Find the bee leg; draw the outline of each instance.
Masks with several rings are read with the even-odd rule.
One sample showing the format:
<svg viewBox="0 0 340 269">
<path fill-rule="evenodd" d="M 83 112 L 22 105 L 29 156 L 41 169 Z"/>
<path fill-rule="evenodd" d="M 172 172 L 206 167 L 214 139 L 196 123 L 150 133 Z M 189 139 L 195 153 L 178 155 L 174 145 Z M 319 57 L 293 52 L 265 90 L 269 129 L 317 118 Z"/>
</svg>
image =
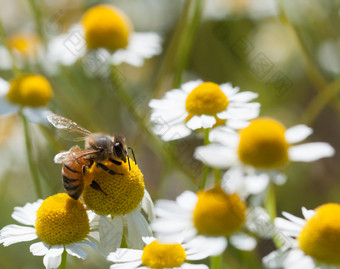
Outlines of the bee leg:
<svg viewBox="0 0 340 269">
<path fill-rule="evenodd" d="M 101 191 L 104 195 L 107 195 L 101 188 L 99 184 L 97 182 L 93 180 L 91 184 L 90 185 L 93 189 Z"/>
<path fill-rule="evenodd" d="M 124 174 L 118 173 L 117 173 L 114 171 L 108 168 L 108 167 L 101 163 L 97 163 L 97 166 L 104 170 L 105 171 L 112 175 L 117 175 L 115 174 L 122 175 Z"/>
</svg>

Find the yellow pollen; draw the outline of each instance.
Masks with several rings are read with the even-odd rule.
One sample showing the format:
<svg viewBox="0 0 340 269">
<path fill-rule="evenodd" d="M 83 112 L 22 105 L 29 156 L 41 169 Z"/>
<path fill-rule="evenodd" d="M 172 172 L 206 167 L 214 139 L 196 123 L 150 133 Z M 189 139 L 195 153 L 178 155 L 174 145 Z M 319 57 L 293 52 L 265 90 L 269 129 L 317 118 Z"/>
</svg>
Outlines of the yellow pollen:
<svg viewBox="0 0 340 269">
<path fill-rule="evenodd" d="M 8 94 L 7 92 L 7 97 L 10 102 L 24 106 L 38 107 L 39 106 L 45 106 L 50 99 L 52 98 L 53 94 L 52 88 L 50 84 L 46 78 L 40 75 L 30 74 L 22 75 L 17 77 L 10 81 L 10 88 Z"/>
<path fill-rule="evenodd" d="M 115 7 L 110 5 L 97 5 L 87 11 L 84 15 L 82 19 L 82 23 L 85 30 L 85 39 L 86 39 L 88 48 L 93 49 L 102 47 L 113 51 L 118 49 L 125 48 L 128 44 L 129 34 L 133 31 L 133 27 L 129 19 L 122 11 Z"/>
<path fill-rule="evenodd" d="M 86 238 L 90 230 L 89 219 L 83 204 L 78 200 L 71 199 L 66 193 L 59 193 L 44 200 L 37 212 L 37 217 L 35 225 L 37 235 L 44 242 L 51 245 L 57 245 L 61 244 L 64 245 L 80 241 Z"/>
<path fill-rule="evenodd" d="M 144 184 L 143 175 L 137 165 L 130 159 L 131 170 L 129 170 L 128 162 L 122 162 L 122 165 L 117 165 L 109 161 L 104 162 L 102 163 L 117 174 L 113 175 L 106 171 L 105 171 L 94 163 L 84 176 L 85 184 L 84 190 L 82 196 L 84 202 L 88 208 L 100 215 L 124 215 L 136 209 L 142 200 L 144 193 Z M 94 179 L 103 191 L 93 189 L 90 185 Z"/>
<path fill-rule="evenodd" d="M 340 257 L 339 253 L 340 245 L 340 204 L 330 203 L 320 206 L 315 209 L 315 215 L 309 220 L 307 222 L 303 229 L 298 238 L 299 246 L 306 254 L 311 256 L 320 262 L 340 266 Z"/>
<path fill-rule="evenodd" d="M 155 240 L 144 248 L 143 251 L 142 260 L 143 264 L 149 268 L 161 269 L 166 268 L 176 268 L 183 264 L 186 258 L 185 249 L 179 244 L 164 244 L 160 243 Z"/>
<path fill-rule="evenodd" d="M 288 149 L 289 145 L 285 138 L 285 127 L 277 121 L 269 118 L 260 118 L 252 121 L 249 126 L 240 131 L 240 139 L 238 149 L 238 155 L 240 159 L 244 164 L 253 166 L 257 168 L 262 168 L 266 169 L 275 168 L 279 168 L 287 164 L 288 160 Z"/>
<path fill-rule="evenodd" d="M 220 88 L 218 84 L 210 82 L 204 82 L 193 90 L 188 96 L 185 103 L 187 112 L 189 113 L 187 120 L 188 121 L 192 116 L 205 114 L 206 115 L 215 115 L 220 112 L 224 111 L 227 107 L 229 102 L 226 95 L 224 93 Z"/>
<path fill-rule="evenodd" d="M 11 50 L 20 52 L 25 58 L 34 57 L 36 57 L 38 53 L 38 49 L 41 44 L 41 40 L 37 34 L 33 33 L 18 33 L 9 37 L 7 41 L 8 46 Z"/>
<path fill-rule="evenodd" d="M 219 187 L 214 188 L 204 192 L 202 191 L 198 193 L 198 200 L 193 215 L 193 221 L 195 226 L 199 233 L 214 236 L 228 236 L 240 229 L 245 221 L 246 207 L 244 203 L 240 199 L 237 194 L 232 194 L 230 195 L 226 193 Z"/>
</svg>

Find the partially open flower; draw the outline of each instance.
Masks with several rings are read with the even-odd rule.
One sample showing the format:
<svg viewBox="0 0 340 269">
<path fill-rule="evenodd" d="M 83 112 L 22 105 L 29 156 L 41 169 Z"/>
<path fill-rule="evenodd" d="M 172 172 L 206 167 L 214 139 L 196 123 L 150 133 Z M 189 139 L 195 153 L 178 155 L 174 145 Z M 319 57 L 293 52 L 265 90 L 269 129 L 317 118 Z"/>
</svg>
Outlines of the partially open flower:
<svg viewBox="0 0 340 269">
<path fill-rule="evenodd" d="M 47 123 L 46 116 L 49 112 L 46 108 L 46 106 L 53 96 L 52 86 L 46 78 L 40 75 L 34 74 L 26 74 L 14 78 L 9 82 L 8 82 L 0 78 L 0 114 L 8 114 L 17 112 L 21 109 L 27 118 L 33 122 L 42 123 Z"/>
<path fill-rule="evenodd" d="M 118 65 L 124 62 L 138 67 L 144 64 L 144 60 L 152 57 L 161 53 L 161 39 L 158 34 L 151 32 L 135 32 L 132 24 L 123 11 L 112 5 L 105 4 L 95 6 L 86 11 L 80 23 L 71 27 L 68 33 L 59 36 L 51 40 L 48 45 L 47 56 L 52 62 L 60 63 L 64 65 L 72 65 L 76 60 L 87 56 L 96 55 L 96 62 L 89 63 L 93 65 L 99 64 L 101 69 L 106 64 Z"/>
<path fill-rule="evenodd" d="M 256 245 L 255 239 L 241 232 L 245 223 L 247 207 L 237 194 L 228 194 L 219 187 L 214 188 L 206 191 L 201 191 L 196 194 L 191 192 L 187 191 L 182 194 L 174 201 L 161 200 L 157 201 L 155 210 L 158 217 L 152 223 L 152 229 L 156 232 L 163 238 L 167 238 L 174 239 L 182 236 L 186 240 L 192 238 L 206 238 L 206 240 L 215 241 L 221 252 L 214 255 L 219 255 L 227 246 L 227 238 L 229 238 L 231 243 L 236 247 L 243 250 L 252 250 Z"/>
<path fill-rule="evenodd" d="M 277 232 L 290 239 L 289 245 L 283 245 L 282 248 L 271 253 L 263 259 L 264 264 L 269 268 L 273 268 L 273 265 L 286 269 L 291 268 L 304 268 L 308 269 L 325 268 L 338 268 L 340 265 L 340 259 L 338 254 L 338 250 L 340 246 L 340 204 L 329 203 L 320 206 L 313 210 L 308 210 L 302 208 L 304 219 L 299 218 L 285 212 L 282 213 L 288 220 L 281 218 L 275 218 L 275 224 L 277 227 Z"/>
<path fill-rule="evenodd" d="M 97 247 L 96 243 L 90 241 L 88 237 L 90 230 L 90 224 L 88 216 L 83 205 L 79 200 L 75 200 L 71 198 L 66 194 L 60 193 L 34 203 L 29 203 L 22 207 L 16 207 L 12 216 L 16 221 L 29 226 L 10 225 L 6 226 L 0 230 L 0 241 L 5 247 L 15 243 L 34 240 L 38 238 L 42 241 L 30 245 L 30 250 L 34 256 L 44 256 L 43 262 L 47 269 L 57 268 L 61 262 L 61 256 L 65 249 L 68 254 L 85 260 L 87 255 L 82 246 L 87 246 L 93 248 Z"/>
<path fill-rule="evenodd" d="M 330 157 L 334 155 L 334 149 L 327 143 L 319 142 L 307 143 L 299 145 L 293 145 L 302 141 L 312 133 L 312 129 L 304 125 L 297 125 L 287 129 L 279 122 L 271 118 L 259 118 L 251 121 L 250 125 L 242 129 L 238 133 L 224 127 L 220 127 L 215 129 L 210 132 L 210 142 L 216 142 L 206 146 L 197 147 L 195 157 L 210 166 L 221 168 L 229 168 L 224 177 L 223 185 L 228 192 L 237 192 L 245 196 L 249 194 L 257 194 L 263 191 L 271 180 L 278 184 L 283 184 L 286 178 L 279 171 L 288 165 L 290 161 L 294 161 L 311 162 L 326 157 Z"/>
<path fill-rule="evenodd" d="M 142 237 L 146 245 L 143 250 L 131 249 L 125 249 L 121 248 L 114 252 L 109 254 L 107 258 L 110 261 L 115 263 L 109 267 L 112 269 L 129 269 L 142 268 L 146 269 L 163 268 L 185 269 L 189 268 L 196 269 L 208 269 L 208 266 L 201 264 L 192 264 L 187 262 L 196 261 L 204 259 L 209 256 L 213 256 L 220 252 L 219 245 L 214 244 L 214 242 L 200 238 L 186 243 L 183 243 L 175 241 L 165 241 L 160 238 L 156 239 L 151 237 Z"/>
<path fill-rule="evenodd" d="M 163 140 L 167 141 L 179 139 L 190 135 L 192 131 L 225 125 L 232 129 L 237 129 L 245 127 L 249 124 L 247 121 L 256 117 L 259 115 L 259 103 L 248 103 L 252 100 L 257 97 L 257 94 L 252 92 L 238 92 L 239 88 L 234 88 L 228 83 L 219 85 L 212 82 L 205 82 L 199 80 L 184 83 L 180 89 L 174 89 L 166 93 L 165 97 L 160 100 L 152 99 L 148 105 L 152 108 L 151 121 L 155 123 L 154 132 L 162 137 Z"/>
</svg>

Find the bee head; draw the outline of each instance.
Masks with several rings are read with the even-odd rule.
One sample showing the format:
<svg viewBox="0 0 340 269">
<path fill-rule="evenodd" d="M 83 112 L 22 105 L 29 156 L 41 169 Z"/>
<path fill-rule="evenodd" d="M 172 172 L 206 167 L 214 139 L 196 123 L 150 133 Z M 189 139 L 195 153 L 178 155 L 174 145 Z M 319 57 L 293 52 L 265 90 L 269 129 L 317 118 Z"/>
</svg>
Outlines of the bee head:
<svg viewBox="0 0 340 269">
<path fill-rule="evenodd" d="M 113 150 L 114 156 L 118 158 L 125 162 L 128 154 L 127 149 L 125 137 L 121 136 L 116 136 L 114 140 Z"/>
</svg>

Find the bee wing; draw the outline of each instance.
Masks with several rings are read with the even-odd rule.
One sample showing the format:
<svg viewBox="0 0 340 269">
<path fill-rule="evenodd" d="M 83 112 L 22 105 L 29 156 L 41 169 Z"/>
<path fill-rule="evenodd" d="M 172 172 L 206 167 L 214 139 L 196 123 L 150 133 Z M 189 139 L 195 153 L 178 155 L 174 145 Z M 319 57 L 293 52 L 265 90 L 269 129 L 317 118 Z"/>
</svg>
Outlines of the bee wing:
<svg viewBox="0 0 340 269">
<path fill-rule="evenodd" d="M 74 161 L 79 159 L 85 156 L 92 154 L 98 153 L 98 150 L 88 149 L 84 149 L 86 150 L 81 149 L 77 146 L 74 146 L 68 151 L 58 153 L 55 157 L 54 160 L 55 163 L 64 163 L 70 161 Z"/>
<path fill-rule="evenodd" d="M 79 134 L 85 137 L 91 134 L 91 132 L 78 124 L 75 122 L 67 118 L 60 115 L 51 113 L 52 114 L 48 114 L 47 117 L 48 121 L 55 127 L 58 129 L 62 129 L 66 130 L 70 132 Z M 76 139 L 77 140 L 83 140 L 81 139 Z M 74 139 L 72 139 L 72 140 L 76 140 Z"/>
</svg>

